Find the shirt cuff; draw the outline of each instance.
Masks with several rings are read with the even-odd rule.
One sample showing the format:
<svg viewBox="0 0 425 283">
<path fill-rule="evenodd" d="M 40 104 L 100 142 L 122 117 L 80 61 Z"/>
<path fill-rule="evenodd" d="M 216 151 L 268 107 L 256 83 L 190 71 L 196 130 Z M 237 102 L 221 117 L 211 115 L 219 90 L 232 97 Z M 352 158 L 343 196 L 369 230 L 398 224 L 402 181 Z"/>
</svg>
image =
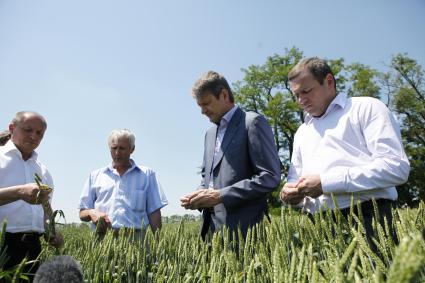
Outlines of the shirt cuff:
<svg viewBox="0 0 425 283">
<path fill-rule="evenodd" d="M 78 207 L 78 210 L 81 211 L 88 210 L 92 208 Z"/>
<path fill-rule="evenodd" d="M 164 201 L 163 201 L 159 204 L 153 208 L 149 209 L 151 210 L 146 210 L 147 215 L 149 215 L 158 210 L 163 208 L 164 207 L 168 205 L 168 201 L 166 200 Z"/>
<path fill-rule="evenodd" d="M 346 170 L 348 169 L 341 168 L 339 169 L 334 169 L 330 172 L 324 173 L 320 175 L 321 182 L 323 194 L 335 194 L 347 192 L 346 183 L 345 178 L 346 180 Z"/>
<path fill-rule="evenodd" d="M 229 188 L 225 187 L 227 188 L 223 188 L 219 190 L 217 191 L 219 191 L 221 203 L 225 206 L 226 209 L 229 209 L 231 205 L 227 200 L 226 195 L 226 194 L 229 189 Z"/>
</svg>

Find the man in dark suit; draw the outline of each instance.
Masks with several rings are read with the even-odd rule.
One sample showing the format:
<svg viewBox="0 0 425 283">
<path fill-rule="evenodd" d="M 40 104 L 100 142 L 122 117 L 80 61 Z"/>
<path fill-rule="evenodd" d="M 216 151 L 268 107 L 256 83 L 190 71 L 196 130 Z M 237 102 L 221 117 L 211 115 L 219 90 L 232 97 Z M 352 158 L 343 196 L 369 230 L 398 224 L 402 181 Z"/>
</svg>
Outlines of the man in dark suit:
<svg viewBox="0 0 425 283">
<path fill-rule="evenodd" d="M 267 212 L 267 194 L 273 191 L 280 183 L 280 163 L 275 144 L 272 131 L 265 118 L 257 113 L 245 112 L 235 105 L 233 95 L 228 83 L 224 77 L 210 70 L 195 82 L 192 93 L 202 111 L 215 125 L 207 132 L 205 138 L 201 185 L 197 190 L 181 198 L 181 205 L 187 209 L 201 209 L 204 219 L 201 232 L 203 239 L 210 229 L 215 231 L 226 225 L 232 232 L 240 227 L 243 237 L 245 238 L 248 228 L 261 221 Z"/>
</svg>

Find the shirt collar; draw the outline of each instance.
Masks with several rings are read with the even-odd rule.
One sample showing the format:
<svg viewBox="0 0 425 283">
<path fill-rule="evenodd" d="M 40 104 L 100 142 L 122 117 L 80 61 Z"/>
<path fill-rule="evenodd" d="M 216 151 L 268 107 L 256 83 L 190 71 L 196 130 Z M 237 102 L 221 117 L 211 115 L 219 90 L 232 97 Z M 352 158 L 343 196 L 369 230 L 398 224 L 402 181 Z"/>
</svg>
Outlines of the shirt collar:
<svg viewBox="0 0 425 283">
<path fill-rule="evenodd" d="M 130 168 L 125 172 L 129 172 L 136 169 L 141 170 L 141 168 L 135 163 L 133 159 L 130 159 L 130 164 L 131 164 Z M 108 165 L 105 169 L 105 171 L 110 170 L 108 171 L 114 172 L 115 169 L 113 168 L 112 163 Z"/>
<path fill-rule="evenodd" d="M 323 119 L 336 107 L 345 108 L 345 107 L 347 100 L 347 95 L 344 93 L 339 93 L 341 94 L 337 94 L 336 96 L 329 105 L 326 110 L 324 114 L 320 117 L 314 117 L 307 113 L 305 119 L 305 123 L 308 124 L 314 120 L 319 120 Z"/>
<path fill-rule="evenodd" d="M 18 156 L 22 159 L 22 154 L 20 151 L 12 141 L 13 140 L 9 140 L 3 147 L 2 146 L 4 154 L 8 154 L 8 153 L 17 155 Z M 38 154 L 36 151 L 33 151 L 31 157 L 27 160 L 34 159 L 32 160 L 37 160 Z"/>
<path fill-rule="evenodd" d="M 220 121 L 220 125 L 219 126 L 227 125 L 231 120 L 234 114 L 238 107 L 236 106 L 238 105 L 234 105 L 222 118 Z"/>
</svg>

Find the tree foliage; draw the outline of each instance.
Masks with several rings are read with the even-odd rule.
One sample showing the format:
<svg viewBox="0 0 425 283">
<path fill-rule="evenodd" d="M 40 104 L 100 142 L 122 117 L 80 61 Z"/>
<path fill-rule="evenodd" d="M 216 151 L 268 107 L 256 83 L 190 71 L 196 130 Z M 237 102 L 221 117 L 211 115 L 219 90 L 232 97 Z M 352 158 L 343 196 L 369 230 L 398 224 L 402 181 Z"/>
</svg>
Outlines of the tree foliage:
<svg viewBox="0 0 425 283">
<path fill-rule="evenodd" d="M 397 116 L 400 123 L 404 145 L 412 167 L 409 181 L 398 188 L 400 204 L 414 205 L 421 199 L 425 199 L 425 124 L 424 75 L 422 67 L 413 59 L 409 58 L 406 54 L 397 54 L 392 59 L 387 72 L 381 72 L 369 66 L 356 62 L 347 65 L 343 58 L 327 60 L 334 73 L 337 83 L 337 92 L 346 92 L 348 96 L 370 96 L 383 100 Z M 290 89 L 288 81 L 288 73 L 295 64 L 303 58 L 303 52 L 295 47 L 286 50 L 283 55 L 275 54 L 267 58 L 263 65 L 252 65 L 242 69 L 244 79 L 233 84 L 236 100 L 245 110 L 254 111 L 265 116 L 272 127 L 282 166 L 282 174 L 286 174 L 290 162 L 295 132 L 304 120 L 304 113 L 298 105 Z M 279 189 L 270 198 L 271 206 L 278 206 L 277 196 Z"/>
<path fill-rule="evenodd" d="M 425 199 L 425 96 L 424 73 L 423 69 L 414 59 L 410 58 L 405 54 L 398 54 L 392 58 L 390 66 L 390 71 L 382 75 L 382 81 L 387 91 L 387 97 L 390 97 L 390 106 L 397 114 L 399 118 L 404 145 L 411 164 L 412 169 L 407 183 L 399 187 L 400 201 L 409 205 L 417 204 L 420 199 Z"/>
<path fill-rule="evenodd" d="M 378 72 L 365 65 L 358 63 L 354 63 L 348 66 L 347 65 L 347 70 L 350 74 L 348 80 L 352 85 L 348 88 L 347 95 L 350 96 L 369 96 L 377 98 L 380 98 L 380 87 L 377 82 Z"/>
<path fill-rule="evenodd" d="M 303 113 L 290 93 L 287 76 L 289 71 L 302 57 L 302 53 L 296 48 L 289 49 L 291 50 L 286 49 L 286 55 L 282 56 L 276 54 L 268 58 L 265 64 L 260 66 L 256 65 L 249 66 L 247 69 L 242 69 L 245 75 L 244 80 L 236 83 L 234 89 L 237 101 L 247 110 L 254 111 L 264 115 L 268 120 L 273 130 L 275 140 L 282 162 L 284 173 L 290 160 L 294 136 L 300 120 L 303 120 Z"/>
</svg>

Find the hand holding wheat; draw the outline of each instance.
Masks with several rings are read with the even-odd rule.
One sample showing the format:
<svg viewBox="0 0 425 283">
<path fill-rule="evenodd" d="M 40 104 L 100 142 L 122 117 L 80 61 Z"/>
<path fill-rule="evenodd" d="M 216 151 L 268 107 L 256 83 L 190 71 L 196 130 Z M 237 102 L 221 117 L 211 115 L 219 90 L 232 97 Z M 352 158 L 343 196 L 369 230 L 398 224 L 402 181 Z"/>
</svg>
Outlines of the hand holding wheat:
<svg viewBox="0 0 425 283">
<path fill-rule="evenodd" d="M 43 195 L 47 195 L 49 194 L 54 190 L 47 185 L 42 183 L 42 180 L 40 176 L 36 173 L 35 174 L 35 181 L 39 189 L 39 190 L 36 197 L 36 203 L 44 203 L 48 200 L 42 202 L 40 196 Z"/>
<path fill-rule="evenodd" d="M 45 240 L 55 247 L 57 248 L 63 245 L 63 238 L 61 234 L 56 232 L 55 226 L 56 222 L 55 220 L 57 215 L 64 217 L 64 214 L 62 210 L 57 210 L 53 211 L 47 198 L 43 201 L 41 201 L 45 215 L 45 231 L 44 236 Z M 37 194 L 37 204 L 41 199 L 41 194 L 49 194 L 54 190 L 47 185 L 43 183 L 41 177 L 35 172 L 35 180 L 38 186 L 39 190 Z"/>
</svg>

